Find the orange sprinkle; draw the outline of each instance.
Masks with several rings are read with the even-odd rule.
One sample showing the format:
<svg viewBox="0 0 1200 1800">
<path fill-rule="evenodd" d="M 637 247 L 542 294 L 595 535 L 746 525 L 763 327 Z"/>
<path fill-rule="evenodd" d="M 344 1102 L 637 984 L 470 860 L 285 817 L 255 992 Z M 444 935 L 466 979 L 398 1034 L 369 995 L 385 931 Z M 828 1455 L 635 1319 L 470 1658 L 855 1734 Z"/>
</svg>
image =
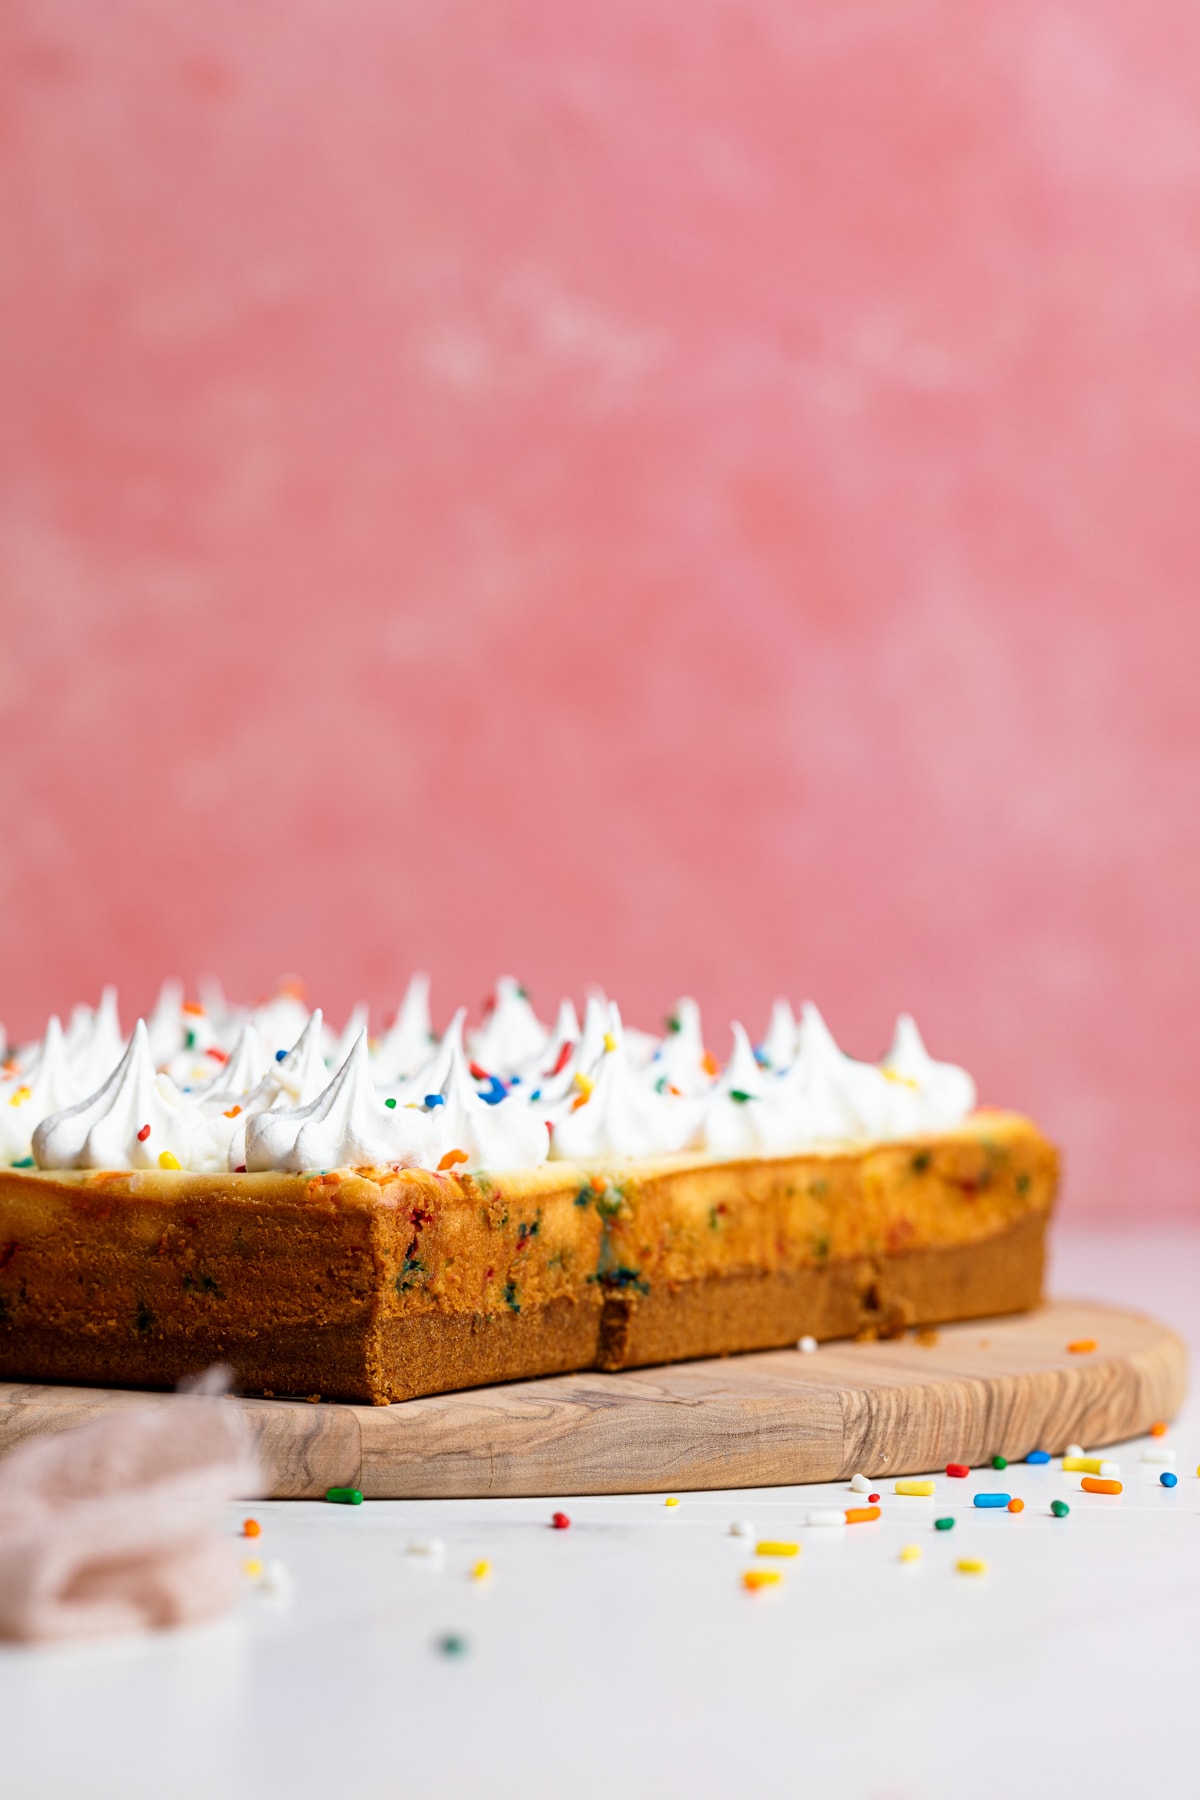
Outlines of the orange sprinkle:
<svg viewBox="0 0 1200 1800">
<path fill-rule="evenodd" d="M 715 1078 L 719 1072 L 719 1066 L 716 1059 L 710 1051 L 704 1050 L 701 1060 L 703 1069 L 710 1077 Z"/>
<path fill-rule="evenodd" d="M 455 1165 L 464 1163 L 470 1159 L 467 1152 L 461 1149 L 453 1149 L 444 1153 L 437 1166 L 439 1172 L 452 1169 Z"/>
<path fill-rule="evenodd" d="M 846 1509 L 845 1516 L 847 1524 L 872 1521 L 881 1517 L 881 1508 L 876 1505 L 860 1507 Z"/>
<path fill-rule="evenodd" d="M 250 1538 L 256 1538 L 261 1535 L 261 1527 L 258 1521 L 252 1518 L 247 1518 L 243 1524 L 243 1536 Z"/>
<path fill-rule="evenodd" d="M 9 1101 L 10 1106 L 16 1107 L 29 1099 L 31 1095 L 31 1090 L 29 1086 L 22 1084 L 14 1091 Z"/>
<path fill-rule="evenodd" d="M 1094 1352 L 1097 1348 L 1097 1341 L 1089 1338 L 1070 1341 L 1067 1346 L 1068 1352 L 1074 1354 L 1082 1354 Z"/>
<path fill-rule="evenodd" d="M 239 1115 L 242 1109 L 240 1106 L 235 1104 L 232 1108 L 224 1111 L 224 1116 L 228 1118 L 233 1118 Z"/>
<path fill-rule="evenodd" d="M 1150 1428 L 1150 1435 L 1156 1438 L 1160 1438 L 1166 1435 L 1169 1427 L 1165 1421 L 1155 1421 Z"/>
<path fill-rule="evenodd" d="M 1088 1476 L 1084 1476 L 1081 1482 L 1082 1489 L 1087 1492 L 1105 1494 L 1120 1494 L 1123 1490 L 1123 1485 L 1119 1480 L 1103 1479 Z"/>
<path fill-rule="evenodd" d="M 742 1580 L 744 1588 L 750 1591 L 755 1591 L 769 1586 L 780 1585 L 782 1578 L 778 1571 L 761 1569 L 750 1569 L 743 1573 Z"/>
<path fill-rule="evenodd" d="M 1021 1513 L 1024 1509 L 1024 1501 L 1018 1497 L 1013 1497 L 1008 1503 L 1007 1510 L 1012 1513 Z"/>
<path fill-rule="evenodd" d="M 280 995 L 303 1001 L 306 995 L 306 985 L 302 979 L 293 976 L 282 980 L 279 984 L 278 991 Z"/>
<path fill-rule="evenodd" d="M 181 1011 L 192 1016 L 204 1016 L 205 1009 L 202 1005 L 196 1002 L 186 1001 L 181 1004 Z"/>
</svg>

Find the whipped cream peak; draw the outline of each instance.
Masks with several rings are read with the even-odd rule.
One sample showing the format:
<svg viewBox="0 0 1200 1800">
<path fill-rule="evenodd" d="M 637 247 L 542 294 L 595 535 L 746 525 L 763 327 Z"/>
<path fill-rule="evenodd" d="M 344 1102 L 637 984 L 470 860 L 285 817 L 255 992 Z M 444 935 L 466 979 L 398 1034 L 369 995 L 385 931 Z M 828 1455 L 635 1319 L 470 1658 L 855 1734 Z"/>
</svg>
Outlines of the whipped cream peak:
<svg viewBox="0 0 1200 1800">
<path fill-rule="evenodd" d="M 41 1043 L 26 1065 L 0 1083 L 0 1162 L 23 1162 L 31 1157 L 33 1132 L 44 1118 L 70 1104 L 79 1097 L 79 1089 L 69 1063 L 63 1029 L 57 1015 L 52 1015 Z"/>
<path fill-rule="evenodd" d="M 199 1120 L 198 1108 L 165 1076 L 155 1070 L 145 1023 L 139 1019 L 124 1054 L 103 1085 L 87 1098 L 44 1118 L 33 1133 L 33 1154 L 40 1168 L 144 1169 L 192 1167 L 193 1140 Z"/>
<path fill-rule="evenodd" d="M 146 1022 L 151 1054 L 156 1066 L 160 1067 L 168 1062 L 183 1049 L 186 1028 L 183 1007 L 185 995 L 183 983 L 174 977 L 163 980 L 153 1009 Z"/>
<path fill-rule="evenodd" d="M 243 1023 L 230 1053 L 217 1067 L 210 1079 L 192 1090 L 195 1098 L 207 1104 L 219 1097 L 236 1098 L 250 1094 L 269 1072 L 269 1060 L 254 1023 L 248 1020 Z"/>
<path fill-rule="evenodd" d="M 467 1009 L 463 1006 L 454 1015 L 444 1034 L 422 1066 L 405 1082 L 395 1086 L 395 1096 L 401 1105 L 424 1105 L 427 1096 L 440 1093 L 455 1055 L 463 1055 L 464 1034 Z"/>
<path fill-rule="evenodd" d="M 374 1048 L 373 1061 L 377 1085 L 385 1086 L 411 1078 L 429 1058 L 431 1048 L 435 1043 L 429 1004 L 430 981 L 427 974 L 417 972 L 411 976 L 406 992 L 391 1024 Z"/>
<path fill-rule="evenodd" d="M 325 1037 L 325 1053 L 328 1064 L 334 1068 L 340 1068 L 361 1033 L 369 1030 L 369 1005 L 365 1002 L 358 1002 L 353 1008 L 341 1033 L 336 1036 L 327 1030 Z"/>
<path fill-rule="evenodd" d="M 884 1074 L 911 1085 L 920 1098 L 928 1129 L 946 1129 L 960 1122 L 977 1105 L 976 1083 L 966 1070 L 956 1065 L 935 1061 L 928 1053 L 912 1015 L 903 1014 L 898 1018 L 892 1045 L 882 1064 Z"/>
<path fill-rule="evenodd" d="M 581 1072 L 579 1097 L 570 1111 L 552 1125 L 551 1157 L 585 1163 L 603 1159 L 649 1157 L 676 1153 L 690 1146 L 700 1128 L 703 1103 L 650 1085 L 631 1059 L 626 1045 L 620 1012 L 613 1002 L 609 1010 L 607 1045 L 593 1081 Z"/>
<path fill-rule="evenodd" d="M 697 1097 L 709 1091 L 716 1071 L 716 1066 L 704 1047 L 699 1005 L 694 999 L 684 998 L 678 1001 L 667 1021 L 667 1033 L 661 1045 L 657 1061 L 660 1074 L 665 1074 L 668 1086 L 677 1093 L 689 1097 Z"/>
<path fill-rule="evenodd" d="M 526 991 L 513 976 L 502 976 L 498 981 L 484 1021 L 469 1039 L 470 1058 L 476 1065 L 504 1080 L 537 1066 L 544 1055 L 549 1037 L 547 1029 L 535 1012 Z"/>
<path fill-rule="evenodd" d="M 286 1051 L 299 1039 L 310 1016 L 309 1009 L 302 998 L 299 984 L 290 982 L 282 985 L 270 999 L 257 1005 L 252 1012 L 253 1020 L 268 1054 L 274 1056 L 280 1048 Z"/>
<path fill-rule="evenodd" d="M 517 1097 L 505 1097 L 490 1102 L 480 1095 L 471 1078 L 461 1041 L 461 1024 L 458 1035 L 451 1041 L 445 1074 L 439 1088 L 430 1092 L 441 1098 L 441 1104 L 430 1111 L 438 1126 L 442 1156 L 458 1150 L 466 1154 L 468 1169 L 498 1171 L 537 1166 L 545 1161 L 548 1153 L 547 1127 L 540 1115 Z"/>
<path fill-rule="evenodd" d="M 248 1170 L 278 1170 L 295 1173 L 357 1167 L 434 1167 L 440 1155 L 438 1123 L 421 1109 L 388 1105 L 380 1099 L 371 1076 L 366 1030 L 362 1030 L 340 1068 L 315 1100 L 302 1108 L 276 1108 L 252 1115 L 245 1126 L 245 1165 Z"/>
<path fill-rule="evenodd" d="M 323 1011 L 319 1008 L 312 1013 L 299 1038 L 289 1051 L 269 1064 L 263 1082 L 277 1090 L 276 1097 L 280 1103 L 296 1108 L 309 1105 L 323 1092 L 329 1081 L 329 1073 L 323 1054 Z"/>
<path fill-rule="evenodd" d="M 86 1030 L 81 1029 L 75 1043 L 68 1046 L 68 1058 L 79 1093 L 90 1093 L 102 1082 L 122 1055 L 125 1048 L 125 1040 L 120 1026 L 116 987 L 109 985 L 104 988 L 98 1005 L 87 1024 Z"/>
<path fill-rule="evenodd" d="M 776 1070 L 783 1070 L 790 1066 L 796 1055 L 798 1036 L 798 1025 L 790 1003 L 786 999 L 777 998 L 773 1004 L 768 1028 L 761 1045 L 761 1054 L 766 1066 Z"/>
</svg>

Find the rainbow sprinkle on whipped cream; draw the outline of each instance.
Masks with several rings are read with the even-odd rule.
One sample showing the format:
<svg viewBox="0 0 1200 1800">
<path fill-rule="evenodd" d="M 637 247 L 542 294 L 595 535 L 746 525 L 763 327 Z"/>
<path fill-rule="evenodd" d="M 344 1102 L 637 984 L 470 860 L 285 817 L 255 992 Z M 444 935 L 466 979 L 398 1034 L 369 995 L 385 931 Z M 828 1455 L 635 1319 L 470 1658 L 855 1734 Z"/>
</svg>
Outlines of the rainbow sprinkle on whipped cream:
<svg viewBox="0 0 1200 1800">
<path fill-rule="evenodd" d="M 15 1047 L 0 1067 L 0 1162 L 17 1168 L 309 1172 L 348 1168 L 515 1169 L 560 1159 L 587 1164 L 693 1152 L 721 1158 L 785 1155 L 833 1143 L 894 1139 L 953 1127 L 973 1110 L 977 1091 L 966 1070 L 931 1059 L 910 1016 L 899 1018 L 890 1051 L 879 1064 L 861 1063 L 842 1052 L 815 1006 L 776 1001 L 767 1033 L 756 1047 L 739 1023 L 724 1067 L 705 1048 L 697 1003 L 680 1000 L 661 1038 L 625 1025 L 616 1004 L 593 992 L 580 1019 L 573 1002 L 564 999 L 551 1026 L 542 1021 L 516 979 L 502 977 L 479 1025 L 469 1030 L 463 1007 L 439 1038 L 431 1026 L 428 978 L 416 975 L 383 1035 L 369 1038 L 367 1007 L 359 1006 L 337 1036 L 291 983 L 255 1008 L 234 1006 L 212 985 L 202 1004 L 185 1000 L 181 983 L 165 982 L 152 1014 L 124 1037 L 114 989 L 106 989 L 97 1007 L 77 1006 L 66 1028 L 52 1016 L 40 1041 Z"/>
</svg>

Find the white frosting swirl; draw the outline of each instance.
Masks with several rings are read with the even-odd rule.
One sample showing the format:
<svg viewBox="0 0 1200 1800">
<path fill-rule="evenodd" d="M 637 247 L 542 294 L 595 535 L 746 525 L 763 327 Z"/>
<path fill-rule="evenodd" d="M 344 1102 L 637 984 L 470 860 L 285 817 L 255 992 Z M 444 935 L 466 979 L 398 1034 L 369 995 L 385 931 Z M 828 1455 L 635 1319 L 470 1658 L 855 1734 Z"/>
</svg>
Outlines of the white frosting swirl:
<svg viewBox="0 0 1200 1800">
<path fill-rule="evenodd" d="M 78 1097 L 79 1089 L 68 1063 L 63 1030 L 57 1016 L 52 1016 L 39 1049 L 26 1066 L 0 1085 L 0 1163 L 24 1162 L 31 1157 L 33 1131 L 44 1119 L 68 1105 Z"/>
<path fill-rule="evenodd" d="M 434 1042 L 429 1005 L 429 976 L 417 972 L 411 978 L 403 1000 L 391 1025 L 373 1049 L 372 1056 L 374 1078 L 378 1086 L 387 1087 L 406 1080 L 415 1074 L 427 1060 Z"/>
<path fill-rule="evenodd" d="M 246 1169 L 294 1172 L 360 1167 L 410 1166 L 435 1167 L 440 1155 L 437 1122 L 416 1108 L 389 1106 L 379 1098 L 371 1078 L 366 1034 L 363 1030 L 336 1075 L 313 1102 L 300 1108 L 279 1108 L 253 1115 L 246 1124 Z"/>
<path fill-rule="evenodd" d="M 537 1016 L 524 989 L 511 975 L 499 978 L 487 1016 L 479 1029 L 471 1035 L 469 1042 L 470 1057 L 476 1066 L 505 1080 L 540 1062 L 544 1055 L 548 1040 L 547 1029 Z"/>
<path fill-rule="evenodd" d="M 186 1168 L 193 1165 L 193 1143 L 199 1121 L 198 1107 L 166 1076 L 155 1072 L 146 1027 L 139 1019 L 125 1054 L 99 1090 L 84 1100 L 44 1119 L 33 1134 L 33 1153 L 40 1168 L 143 1169 L 157 1167 Z"/>
<path fill-rule="evenodd" d="M 497 1171 L 538 1166 L 546 1160 L 548 1152 L 548 1131 L 541 1115 L 520 1099 L 509 1097 L 490 1103 L 482 1098 L 472 1083 L 460 1042 L 451 1041 L 446 1072 L 437 1092 L 443 1102 L 430 1113 L 437 1122 L 442 1157 L 457 1150 L 466 1152 L 466 1168 Z"/>
<path fill-rule="evenodd" d="M 609 1158 L 647 1157 L 678 1152 L 690 1145 L 700 1127 L 703 1103 L 656 1090 L 632 1064 L 627 1051 L 618 1007 L 610 1006 L 608 1039 L 611 1045 L 604 1053 L 592 1085 L 584 1075 L 577 1104 L 553 1126 L 550 1156 L 559 1159 L 587 1162 Z"/>
</svg>

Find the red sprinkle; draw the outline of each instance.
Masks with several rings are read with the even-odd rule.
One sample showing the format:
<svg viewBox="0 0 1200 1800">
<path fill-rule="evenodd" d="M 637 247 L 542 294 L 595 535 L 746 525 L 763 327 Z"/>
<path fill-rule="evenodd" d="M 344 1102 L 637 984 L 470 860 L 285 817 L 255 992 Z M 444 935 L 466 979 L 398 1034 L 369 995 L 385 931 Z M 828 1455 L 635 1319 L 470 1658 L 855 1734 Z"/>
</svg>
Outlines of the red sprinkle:
<svg viewBox="0 0 1200 1800">
<path fill-rule="evenodd" d="M 560 1511 L 556 1511 L 552 1516 L 552 1528 L 559 1530 L 564 1530 L 570 1527 L 571 1521 L 568 1515 Z"/>
<path fill-rule="evenodd" d="M 946 1465 L 945 1473 L 948 1477 L 959 1478 L 967 1478 L 970 1474 L 970 1469 L 968 1465 L 953 1462 Z"/>
<path fill-rule="evenodd" d="M 559 1074 L 566 1064 L 574 1050 L 574 1044 L 568 1041 L 564 1043 L 553 1067 L 548 1073 L 552 1076 Z"/>
<path fill-rule="evenodd" d="M 868 1493 L 868 1503 L 873 1505 L 878 1503 L 880 1499 L 879 1493 Z"/>
<path fill-rule="evenodd" d="M 216 1047 L 209 1047 L 205 1053 L 222 1065 L 228 1061 L 228 1053 Z"/>
<path fill-rule="evenodd" d="M 470 1074 L 476 1081 L 489 1081 L 491 1078 L 489 1073 L 479 1066 L 476 1062 L 472 1061 L 469 1065 Z"/>
<path fill-rule="evenodd" d="M 138 1141 L 145 1142 L 148 1138 L 151 1132 L 151 1126 L 148 1122 L 136 1134 Z"/>
</svg>

